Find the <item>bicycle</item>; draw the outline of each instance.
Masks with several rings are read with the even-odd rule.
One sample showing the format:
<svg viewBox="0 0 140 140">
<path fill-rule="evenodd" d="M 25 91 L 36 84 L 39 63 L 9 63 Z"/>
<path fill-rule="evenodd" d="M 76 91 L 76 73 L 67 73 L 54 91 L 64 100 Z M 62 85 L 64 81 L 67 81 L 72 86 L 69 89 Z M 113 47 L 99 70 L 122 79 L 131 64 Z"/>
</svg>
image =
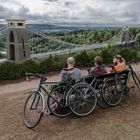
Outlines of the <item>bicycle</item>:
<svg viewBox="0 0 140 140">
<path fill-rule="evenodd" d="M 90 74 L 90 71 L 91 69 L 86 70 L 88 71 L 89 75 L 84 77 L 83 80 L 85 82 L 89 84 L 95 89 L 97 96 L 97 104 L 102 108 L 107 108 L 108 106 L 104 100 L 102 96 L 102 86 L 105 79 L 104 75 L 99 76 L 95 76 L 92 74 Z"/>
<path fill-rule="evenodd" d="M 133 69 L 133 67 L 129 64 L 134 63 L 137 65 L 137 62 L 136 61 L 132 61 L 127 63 L 128 67 L 129 72 L 130 70 L 130 75 L 131 75 L 135 84 L 140 91 L 140 80 L 136 73 Z"/>
<path fill-rule="evenodd" d="M 32 128 L 36 126 L 40 121 L 44 114 L 49 113 L 47 112 L 51 113 L 56 116 L 61 117 L 65 117 L 71 114 L 71 112 L 68 107 L 65 103 L 66 102 L 65 100 L 66 94 L 68 91 L 70 87 L 72 87 L 71 83 L 69 82 L 46 82 L 47 78 L 42 75 L 38 74 L 28 73 L 26 73 L 26 78 L 27 80 L 32 76 L 40 78 L 39 85 L 37 89 L 37 90 L 32 91 L 28 98 L 27 99 L 24 106 L 24 121 L 25 125 L 29 128 Z M 44 86 L 44 85 L 48 86 L 50 84 L 59 84 L 59 86 L 52 88 L 51 91 L 48 91 Z M 43 97 L 42 90 L 44 91 L 47 96 L 48 94 L 47 103 L 48 109 L 47 109 L 44 96 Z M 57 97 L 56 95 L 57 93 Z"/>
<path fill-rule="evenodd" d="M 121 101 L 124 94 L 128 94 L 129 90 L 132 88 L 134 88 L 134 86 L 128 87 L 128 80 L 130 76 L 131 75 L 137 87 L 140 89 L 140 81 L 136 73 L 133 69 L 131 65 L 129 64 L 136 61 L 132 61 L 127 63 L 128 67 L 126 70 L 118 72 L 115 70 L 114 66 L 110 66 L 114 69 L 115 73 L 112 74 L 115 75 L 111 78 L 106 80 L 103 85 L 102 90 L 102 95 L 105 102 L 110 106 L 114 106 L 118 105 Z"/>
</svg>

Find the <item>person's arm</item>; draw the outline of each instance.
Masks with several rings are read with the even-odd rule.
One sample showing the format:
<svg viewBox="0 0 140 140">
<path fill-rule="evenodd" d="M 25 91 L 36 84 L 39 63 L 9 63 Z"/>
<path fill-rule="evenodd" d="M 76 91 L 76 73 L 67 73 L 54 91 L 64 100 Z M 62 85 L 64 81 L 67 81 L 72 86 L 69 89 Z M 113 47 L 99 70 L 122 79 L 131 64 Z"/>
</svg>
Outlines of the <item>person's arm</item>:
<svg viewBox="0 0 140 140">
<path fill-rule="evenodd" d="M 79 70 L 79 77 L 81 78 L 82 77 L 81 70 Z"/>
<path fill-rule="evenodd" d="M 60 76 L 60 80 L 61 82 L 64 81 L 65 77 L 64 79 L 64 74 L 62 69 Z"/>
</svg>

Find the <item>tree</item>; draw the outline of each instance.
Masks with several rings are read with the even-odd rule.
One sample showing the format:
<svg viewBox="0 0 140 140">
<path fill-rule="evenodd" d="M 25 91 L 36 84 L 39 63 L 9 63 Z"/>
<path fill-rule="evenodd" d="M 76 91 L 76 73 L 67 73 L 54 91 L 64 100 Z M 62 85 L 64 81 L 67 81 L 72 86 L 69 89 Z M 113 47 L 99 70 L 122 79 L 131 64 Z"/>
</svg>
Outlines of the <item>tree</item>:
<svg viewBox="0 0 140 140">
<path fill-rule="evenodd" d="M 136 38 L 135 36 L 136 44 L 140 45 L 140 33 L 137 33 Z"/>
<path fill-rule="evenodd" d="M 112 36 L 113 35 L 109 32 L 106 32 L 104 36 L 104 39 L 105 41 L 110 39 Z"/>
<path fill-rule="evenodd" d="M 137 53 L 136 50 L 135 50 L 128 48 L 123 48 L 125 49 L 121 50 L 121 54 L 123 57 L 123 59 L 124 57 L 126 61 L 131 61 L 131 60 L 136 58 L 137 57 Z"/>
<path fill-rule="evenodd" d="M 82 53 L 78 54 L 77 54 L 75 58 L 77 63 L 76 64 L 81 67 L 87 67 L 92 65 L 92 63 L 90 55 L 89 56 L 87 52 L 83 51 Z"/>
</svg>

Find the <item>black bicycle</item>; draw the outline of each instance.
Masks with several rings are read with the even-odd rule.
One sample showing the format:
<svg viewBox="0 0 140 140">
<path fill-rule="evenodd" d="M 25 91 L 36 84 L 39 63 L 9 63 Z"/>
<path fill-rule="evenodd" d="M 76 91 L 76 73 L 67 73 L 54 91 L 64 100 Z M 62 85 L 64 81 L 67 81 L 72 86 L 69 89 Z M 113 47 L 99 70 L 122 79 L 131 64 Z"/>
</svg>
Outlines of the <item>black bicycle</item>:
<svg viewBox="0 0 140 140">
<path fill-rule="evenodd" d="M 138 76 L 135 71 L 134 72 L 132 65 L 131 67 L 131 63 L 135 63 L 137 66 L 137 62 L 135 61 L 131 61 L 133 62 L 129 62 L 127 63 L 128 67 L 127 69 L 130 71 L 130 75 L 131 75 L 135 84 L 140 91 L 140 80 Z"/>
<path fill-rule="evenodd" d="M 89 74 L 90 75 L 83 77 L 83 81 L 89 84 L 95 89 L 97 97 L 97 101 L 98 105 L 102 108 L 107 108 L 108 106 L 104 100 L 102 96 L 102 87 L 105 80 L 105 75 L 97 76 L 96 76 L 92 74 L 90 74 L 90 69 L 87 70 Z"/>
<path fill-rule="evenodd" d="M 93 111 L 95 107 L 97 102 L 96 95 L 94 95 L 93 88 L 88 85 L 89 84 L 83 83 L 78 83 L 76 84 L 71 77 L 71 73 L 67 73 L 68 75 L 68 81 L 66 82 L 46 82 L 47 78 L 42 75 L 38 74 L 26 73 L 26 78 L 29 79 L 29 77 L 34 76 L 40 78 L 39 86 L 38 86 L 37 90 L 32 91 L 28 98 L 27 99 L 24 106 L 24 121 L 25 125 L 29 128 L 32 128 L 36 126 L 40 121 L 44 114 L 48 113 L 60 117 L 64 117 L 69 116 L 72 112 L 77 115 L 80 116 L 84 116 L 89 114 Z M 44 86 L 48 85 L 52 84 L 54 85 L 49 92 Z M 45 98 L 43 94 L 43 90 L 47 96 L 48 95 L 47 100 L 47 104 L 46 106 L 45 99 Z M 85 107 L 85 105 L 88 105 L 88 109 L 83 108 L 79 108 L 80 104 L 81 102 L 83 107 Z M 90 94 L 92 90 L 92 95 L 90 95 Z M 87 102 L 90 101 L 90 103 Z M 88 93 L 88 98 L 87 96 Z"/>
<path fill-rule="evenodd" d="M 133 86 L 129 87 L 128 85 L 129 83 L 129 79 L 131 75 L 132 77 L 132 78 L 136 86 L 140 89 L 140 80 L 136 73 L 133 69 L 131 65 L 132 62 L 133 62 L 137 63 L 134 61 L 128 63 L 127 64 L 128 68 L 122 71 L 117 72 L 117 70 L 116 72 L 114 66 L 110 66 L 114 69 L 115 72 L 109 75 L 113 75 L 111 77 L 106 80 L 105 81 L 102 87 L 102 95 L 104 100 L 107 104 L 111 106 L 115 106 L 119 104 L 121 102 L 123 95 L 127 95 L 130 89 L 135 87 Z"/>
<path fill-rule="evenodd" d="M 52 114 L 56 116 L 63 117 L 65 117 L 71 114 L 71 112 L 68 106 L 66 106 L 66 95 L 69 89 L 72 87 L 71 83 L 72 82 L 68 80 L 68 82 L 46 82 L 47 78 L 42 75 L 38 74 L 28 73 L 26 73 L 26 78 L 28 79 L 33 76 L 40 78 L 39 86 L 38 86 L 37 90 L 31 91 L 31 92 L 25 103 L 24 108 L 24 121 L 25 125 L 29 128 L 32 128 L 36 126 L 39 122 L 43 116 L 43 115 L 47 113 Z M 53 85 L 52 89 L 50 91 L 44 87 L 49 85 Z M 47 105 L 46 107 L 45 98 L 43 94 L 43 90 L 47 96 L 48 94 L 47 101 Z"/>
</svg>

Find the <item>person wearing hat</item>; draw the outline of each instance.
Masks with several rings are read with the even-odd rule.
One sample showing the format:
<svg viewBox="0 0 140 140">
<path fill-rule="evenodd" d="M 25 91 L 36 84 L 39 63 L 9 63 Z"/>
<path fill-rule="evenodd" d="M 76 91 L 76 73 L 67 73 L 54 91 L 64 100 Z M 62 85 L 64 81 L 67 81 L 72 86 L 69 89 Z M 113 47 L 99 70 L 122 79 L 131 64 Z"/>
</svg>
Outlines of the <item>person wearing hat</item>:
<svg viewBox="0 0 140 140">
<path fill-rule="evenodd" d="M 117 71 L 121 71 L 125 70 L 126 63 L 124 58 L 120 55 L 116 55 L 113 59 L 113 62 L 115 66 L 114 67 L 115 70 Z"/>
</svg>

